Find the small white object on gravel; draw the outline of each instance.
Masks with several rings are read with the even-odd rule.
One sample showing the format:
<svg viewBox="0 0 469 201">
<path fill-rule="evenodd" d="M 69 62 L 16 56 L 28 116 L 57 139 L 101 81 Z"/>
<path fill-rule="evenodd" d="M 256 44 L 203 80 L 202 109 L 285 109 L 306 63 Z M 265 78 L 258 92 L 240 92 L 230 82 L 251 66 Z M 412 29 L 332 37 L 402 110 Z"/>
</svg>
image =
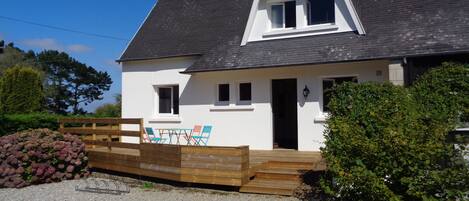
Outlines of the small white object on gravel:
<svg viewBox="0 0 469 201">
<path fill-rule="evenodd" d="M 57 183 L 37 185 L 19 189 L 0 189 L 0 200 L 5 201 L 96 201 L 155 201 L 159 200 L 164 201 L 236 201 L 244 200 L 255 201 L 275 201 L 280 200 L 293 201 L 297 201 L 297 199 L 293 197 L 273 196 L 268 195 L 246 194 L 235 192 L 231 192 L 192 188 L 183 188 L 175 187 L 170 189 L 162 190 L 157 188 L 145 189 L 142 187 L 134 187 L 130 189 L 130 193 L 119 195 L 99 194 L 95 193 L 81 192 L 75 190 L 75 186 L 83 183 L 85 181 L 79 180 L 70 180 Z"/>
</svg>

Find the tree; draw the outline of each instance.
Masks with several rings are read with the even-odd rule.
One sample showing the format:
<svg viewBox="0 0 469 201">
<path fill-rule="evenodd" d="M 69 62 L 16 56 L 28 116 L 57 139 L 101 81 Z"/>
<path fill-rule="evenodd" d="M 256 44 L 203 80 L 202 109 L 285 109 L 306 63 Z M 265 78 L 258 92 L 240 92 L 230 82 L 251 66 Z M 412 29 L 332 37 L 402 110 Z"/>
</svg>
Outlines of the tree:
<svg viewBox="0 0 469 201">
<path fill-rule="evenodd" d="M 46 90 L 47 98 L 47 103 L 48 109 L 55 113 L 62 114 L 67 114 L 70 107 L 71 107 L 73 114 L 82 114 L 86 112 L 80 107 L 82 104 L 86 105 L 96 100 L 101 100 L 104 92 L 109 90 L 112 83 L 112 80 L 107 72 L 98 71 L 92 67 L 78 61 L 69 56 L 67 53 L 49 50 L 41 52 L 36 56 L 43 69 L 47 75 L 47 86 Z"/>
<path fill-rule="evenodd" d="M 2 72 L 9 68 L 13 67 L 17 65 L 22 66 L 28 66 L 36 68 L 38 67 L 36 60 L 35 55 L 33 51 L 24 52 L 24 51 L 16 47 L 15 47 L 13 43 L 9 43 L 3 50 L 3 54 L 0 54 L 0 75 L 2 75 Z"/>
<path fill-rule="evenodd" d="M 119 94 L 115 96 L 115 102 L 114 104 L 110 103 L 105 104 L 99 107 L 95 110 L 95 116 L 100 117 L 121 117 L 121 95 Z"/>
<path fill-rule="evenodd" d="M 30 67 L 26 67 L 16 66 L 17 67 L 10 68 L 6 70 L 3 76 L 0 80 L 0 112 L 7 114 L 13 114 L 37 112 L 42 111 L 44 97 L 42 76 L 40 72 Z"/>
</svg>

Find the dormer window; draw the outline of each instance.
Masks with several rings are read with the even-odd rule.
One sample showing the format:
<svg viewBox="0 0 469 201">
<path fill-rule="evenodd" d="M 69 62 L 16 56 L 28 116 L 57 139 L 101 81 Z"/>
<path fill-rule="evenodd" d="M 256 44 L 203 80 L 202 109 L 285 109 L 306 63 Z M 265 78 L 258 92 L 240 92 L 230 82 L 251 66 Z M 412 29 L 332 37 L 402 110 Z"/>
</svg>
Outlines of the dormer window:
<svg viewBox="0 0 469 201">
<path fill-rule="evenodd" d="M 284 2 L 271 4 L 270 9 L 271 7 L 271 13 L 270 17 L 271 23 L 271 27 L 272 29 L 276 29 L 289 28 L 296 27 L 296 1 L 288 1 Z"/>
<path fill-rule="evenodd" d="M 310 25 L 326 24 L 330 23 L 331 24 L 335 23 L 335 1 L 333 0 L 307 0 L 307 6 L 306 4 L 307 14 L 307 24 Z"/>
</svg>

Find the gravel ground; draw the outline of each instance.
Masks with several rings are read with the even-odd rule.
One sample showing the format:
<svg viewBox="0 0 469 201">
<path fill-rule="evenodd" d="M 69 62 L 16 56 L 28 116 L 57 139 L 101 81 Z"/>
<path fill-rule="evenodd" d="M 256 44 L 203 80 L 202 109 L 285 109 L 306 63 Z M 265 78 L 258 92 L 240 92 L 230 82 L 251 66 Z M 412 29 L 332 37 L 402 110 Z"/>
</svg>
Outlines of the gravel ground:
<svg viewBox="0 0 469 201">
<path fill-rule="evenodd" d="M 77 185 L 82 186 L 85 184 L 84 180 L 71 180 L 58 183 L 31 186 L 21 189 L 0 189 L 0 200 L 11 201 L 89 201 L 93 200 L 100 201 L 147 201 L 145 200 L 152 201 L 158 200 L 169 201 L 181 201 L 185 200 L 196 201 L 219 201 L 223 200 L 232 201 L 244 200 L 263 201 L 289 200 L 293 201 L 298 199 L 291 197 L 275 196 L 251 194 L 245 194 L 234 192 L 184 187 L 178 187 L 162 184 L 151 184 L 151 187 L 147 187 L 132 185 L 128 194 L 117 195 L 101 194 L 85 192 L 81 192 L 74 190 Z"/>
</svg>

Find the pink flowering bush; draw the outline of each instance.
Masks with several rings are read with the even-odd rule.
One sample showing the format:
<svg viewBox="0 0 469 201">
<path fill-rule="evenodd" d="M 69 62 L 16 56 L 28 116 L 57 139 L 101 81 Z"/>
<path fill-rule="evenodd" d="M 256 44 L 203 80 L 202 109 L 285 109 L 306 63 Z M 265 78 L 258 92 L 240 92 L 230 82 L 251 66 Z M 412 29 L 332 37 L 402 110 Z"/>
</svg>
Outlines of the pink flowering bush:
<svg viewBox="0 0 469 201">
<path fill-rule="evenodd" d="M 60 133 L 46 129 L 37 129 L 17 133 L 12 135 L 5 136 L 0 138 L 0 188 L 19 188 L 35 184 L 57 182 L 68 179 L 78 179 L 89 175 L 87 164 L 88 159 L 85 153 L 85 144 L 76 136 L 68 134 L 64 135 Z"/>
</svg>

